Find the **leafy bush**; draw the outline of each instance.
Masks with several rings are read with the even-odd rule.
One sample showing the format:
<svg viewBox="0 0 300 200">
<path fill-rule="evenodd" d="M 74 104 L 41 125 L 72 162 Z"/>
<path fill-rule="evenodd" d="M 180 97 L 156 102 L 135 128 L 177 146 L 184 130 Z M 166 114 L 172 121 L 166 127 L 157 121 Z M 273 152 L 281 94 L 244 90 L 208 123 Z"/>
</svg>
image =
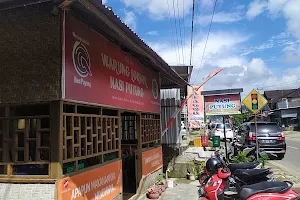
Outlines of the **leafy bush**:
<svg viewBox="0 0 300 200">
<path fill-rule="evenodd" d="M 265 154 L 259 158 L 259 162 L 262 163 L 263 167 L 264 167 L 267 161 L 268 159 L 269 161 L 269 157 L 268 154 Z"/>
<path fill-rule="evenodd" d="M 234 163 L 239 163 L 250 162 L 251 160 L 251 158 L 247 157 L 246 153 L 242 151 L 239 151 L 237 156 L 233 156 L 232 161 Z"/>
</svg>

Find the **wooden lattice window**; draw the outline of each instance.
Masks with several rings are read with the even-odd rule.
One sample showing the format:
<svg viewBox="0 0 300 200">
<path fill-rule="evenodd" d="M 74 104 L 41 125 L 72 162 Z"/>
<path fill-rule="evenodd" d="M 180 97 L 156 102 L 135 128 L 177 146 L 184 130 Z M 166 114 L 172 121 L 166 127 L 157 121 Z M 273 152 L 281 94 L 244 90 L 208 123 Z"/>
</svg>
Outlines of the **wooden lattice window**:
<svg viewBox="0 0 300 200">
<path fill-rule="evenodd" d="M 143 148 L 152 147 L 158 144 L 160 144 L 161 137 L 160 128 L 160 117 L 159 115 L 151 114 L 142 114 L 141 124 L 142 126 L 142 146 Z"/>
<path fill-rule="evenodd" d="M 64 166 L 63 168 L 64 174 L 80 170 L 81 169 L 95 165 L 120 157 L 119 152 L 120 148 L 119 119 L 118 112 L 114 110 L 106 110 L 99 107 L 93 107 L 65 104 L 63 116 L 63 160 Z"/>
<path fill-rule="evenodd" d="M 50 126 L 49 105 L 30 105 L 32 106 L 7 107 L 4 115 L 2 114 L 0 118 L 0 174 L 5 175 L 49 175 L 50 145 Z"/>
<path fill-rule="evenodd" d="M 136 140 L 137 138 L 137 115 L 135 114 L 131 114 L 133 115 L 123 115 L 122 114 L 121 119 L 122 125 L 121 123 L 122 136 L 122 140 Z"/>
</svg>

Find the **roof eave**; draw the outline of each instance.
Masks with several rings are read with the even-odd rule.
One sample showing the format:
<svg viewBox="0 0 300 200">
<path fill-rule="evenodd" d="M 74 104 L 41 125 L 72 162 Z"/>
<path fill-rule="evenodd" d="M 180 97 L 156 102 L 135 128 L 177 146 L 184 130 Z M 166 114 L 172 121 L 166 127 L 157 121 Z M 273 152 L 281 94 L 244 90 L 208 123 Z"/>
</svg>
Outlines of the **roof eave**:
<svg viewBox="0 0 300 200">
<path fill-rule="evenodd" d="M 155 52 L 135 33 L 126 25 L 122 22 L 118 16 L 114 14 L 114 12 L 107 7 L 101 4 L 96 5 L 92 3 L 88 0 L 77 0 L 81 5 L 100 20 L 110 27 L 113 31 L 117 32 L 120 37 L 115 40 L 126 40 L 131 45 L 127 47 L 136 53 L 136 54 L 140 54 L 148 58 L 149 61 L 154 68 L 161 73 L 164 77 L 168 79 L 175 84 L 181 86 L 189 84 L 183 79 L 174 71 L 170 67 L 159 55 Z M 71 7 L 72 9 L 72 4 Z"/>
</svg>

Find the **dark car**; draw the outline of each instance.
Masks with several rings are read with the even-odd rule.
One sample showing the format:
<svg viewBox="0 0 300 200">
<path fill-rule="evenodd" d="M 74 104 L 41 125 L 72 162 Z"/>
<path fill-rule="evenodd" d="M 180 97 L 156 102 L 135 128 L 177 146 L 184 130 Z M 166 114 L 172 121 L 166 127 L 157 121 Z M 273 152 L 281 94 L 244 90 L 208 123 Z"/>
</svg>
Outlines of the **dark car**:
<svg viewBox="0 0 300 200">
<path fill-rule="evenodd" d="M 286 145 L 285 138 L 283 132 L 281 128 L 277 123 L 269 122 L 257 122 L 257 126 L 258 140 L 260 149 L 261 149 L 270 154 L 274 154 L 276 155 L 278 159 L 283 159 L 286 151 Z M 242 125 L 237 134 L 237 138 L 239 142 L 240 143 L 244 145 L 252 145 L 256 144 L 255 122 L 248 122 L 243 124 Z"/>
</svg>

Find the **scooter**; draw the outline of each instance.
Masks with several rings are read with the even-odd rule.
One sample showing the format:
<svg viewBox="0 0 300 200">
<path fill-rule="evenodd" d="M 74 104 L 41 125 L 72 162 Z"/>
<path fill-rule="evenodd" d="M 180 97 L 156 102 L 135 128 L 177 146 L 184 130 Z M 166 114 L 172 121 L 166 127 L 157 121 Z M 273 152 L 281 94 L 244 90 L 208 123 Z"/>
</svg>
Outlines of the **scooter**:
<svg viewBox="0 0 300 200">
<path fill-rule="evenodd" d="M 247 185 L 240 187 L 231 176 L 229 169 L 219 168 L 218 173 L 213 175 L 208 181 L 204 188 L 205 194 L 204 200 L 218 200 L 222 199 L 249 200 L 280 200 L 284 199 L 289 200 L 300 200 L 300 196 L 296 191 L 292 190 L 293 183 L 288 181 L 280 182 L 262 182 L 251 185 Z M 236 192 L 230 191 L 226 191 L 227 182 L 236 185 Z"/>
<path fill-rule="evenodd" d="M 257 182 L 266 181 L 274 181 L 273 172 L 271 169 L 261 169 L 261 163 L 257 162 L 250 163 L 236 164 L 228 164 L 223 156 L 216 151 L 213 157 L 217 158 L 222 164 L 223 169 L 224 168 L 229 168 L 229 169 L 236 178 L 241 185 L 257 183 Z M 211 175 L 206 172 L 208 171 L 204 170 L 200 173 L 199 177 L 199 181 L 202 186 L 206 184 L 208 180 Z"/>
</svg>

